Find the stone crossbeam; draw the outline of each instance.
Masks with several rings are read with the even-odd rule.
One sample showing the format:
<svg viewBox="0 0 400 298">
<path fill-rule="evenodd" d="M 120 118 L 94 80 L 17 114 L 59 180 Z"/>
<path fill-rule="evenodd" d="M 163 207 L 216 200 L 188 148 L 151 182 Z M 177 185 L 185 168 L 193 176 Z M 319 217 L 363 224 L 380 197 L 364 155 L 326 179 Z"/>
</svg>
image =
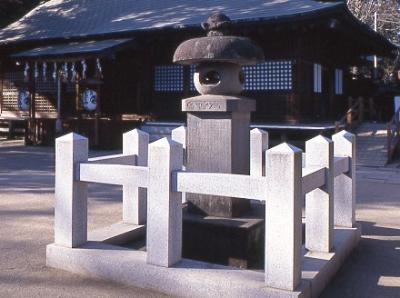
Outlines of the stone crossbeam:
<svg viewBox="0 0 400 298">
<path fill-rule="evenodd" d="M 126 165 L 110 164 L 82 163 L 80 163 L 78 177 L 78 181 L 85 182 L 108 184 L 115 185 L 136 184 L 136 187 L 148 187 L 148 167 Z"/>
<path fill-rule="evenodd" d="M 307 167 L 302 169 L 302 191 L 303 195 L 323 186 L 324 187 L 326 174 L 325 167 Z"/>
<path fill-rule="evenodd" d="M 258 200 L 266 200 L 266 181 L 265 177 L 254 177 L 246 175 L 241 175 L 217 173 L 202 173 L 180 172 L 181 171 L 173 173 L 173 178 L 175 182 L 173 186 L 174 191 L 201 194 L 224 196 Z"/>
<path fill-rule="evenodd" d="M 347 156 L 338 156 L 334 157 L 334 177 L 336 177 L 342 174 L 343 174 L 347 173 L 350 169 L 350 163 L 351 161 L 349 157 Z"/>
<path fill-rule="evenodd" d="M 202 173 L 182 172 L 181 171 L 173 173 L 174 185 L 174 191 L 185 193 L 185 192 L 192 193 L 223 196 L 259 200 L 265 201 L 267 192 L 266 187 L 266 181 L 265 177 L 259 176 L 255 176 L 213 173 Z M 325 185 L 326 172 L 324 167 L 306 167 L 302 169 L 302 191 L 303 195 L 312 191 Z M 335 177 L 344 173 L 348 172 L 349 166 L 349 157 L 335 157 Z"/>
<path fill-rule="evenodd" d="M 137 155 L 132 155 L 116 154 L 114 155 L 101 156 L 99 157 L 89 158 L 88 163 L 107 164 L 119 164 L 135 166 L 137 162 Z"/>
</svg>

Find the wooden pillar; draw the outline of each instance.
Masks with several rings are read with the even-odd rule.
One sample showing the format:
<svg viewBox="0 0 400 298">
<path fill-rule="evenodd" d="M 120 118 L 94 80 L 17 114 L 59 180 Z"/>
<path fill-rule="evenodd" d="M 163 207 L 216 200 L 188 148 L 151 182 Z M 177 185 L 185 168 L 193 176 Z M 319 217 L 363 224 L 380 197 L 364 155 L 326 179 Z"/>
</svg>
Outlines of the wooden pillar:
<svg viewBox="0 0 400 298">
<path fill-rule="evenodd" d="M 101 88 L 99 84 L 95 89 L 97 93 L 97 102 L 95 114 L 94 131 L 94 144 L 97 149 L 98 147 L 100 142 L 99 135 L 99 128 L 100 124 L 99 122 L 101 115 L 101 97 L 100 90 Z"/>
<path fill-rule="evenodd" d="M 29 73 L 29 83 L 28 88 L 30 96 L 29 116 L 28 125 L 28 130 L 26 142 L 29 145 L 35 145 L 37 141 L 36 134 L 36 122 L 35 111 L 36 113 L 35 104 L 35 99 L 36 87 L 34 73 L 34 64 L 30 62 L 30 67 L 31 71 Z"/>
<path fill-rule="evenodd" d="M 79 72 L 77 72 L 75 83 L 75 112 L 77 117 L 77 121 L 75 129 L 76 129 L 76 132 L 80 133 L 81 112 L 82 108 L 81 102 L 81 98 L 80 77 Z"/>
<path fill-rule="evenodd" d="M 75 85 L 75 111 L 79 116 L 81 109 L 80 92 L 80 78 L 79 73 L 76 74 Z"/>
<path fill-rule="evenodd" d="M 2 113 L 3 103 L 3 84 L 4 76 L 3 67 L 3 63 L 0 59 L 0 114 Z"/>
</svg>

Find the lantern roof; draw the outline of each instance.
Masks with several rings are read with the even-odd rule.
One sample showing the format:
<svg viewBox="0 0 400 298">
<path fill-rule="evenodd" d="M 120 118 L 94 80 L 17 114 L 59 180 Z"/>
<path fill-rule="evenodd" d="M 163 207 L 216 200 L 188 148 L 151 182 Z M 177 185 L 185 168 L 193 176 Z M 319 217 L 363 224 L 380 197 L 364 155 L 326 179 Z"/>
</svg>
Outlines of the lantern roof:
<svg viewBox="0 0 400 298">
<path fill-rule="evenodd" d="M 225 14 L 218 12 L 211 15 L 206 22 L 202 23 L 203 29 L 207 31 L 207 36 L 188 40 L 179 45 L 174 54 L 173 61 L 180 64 L 192 64 L 204 62 L 222 62 L 233 63 L 242 65 L 255 64 L 264 60 L 264 56 L 263 51 L 248 38 L 227 35 L 232 22 Z"/>
</svg>

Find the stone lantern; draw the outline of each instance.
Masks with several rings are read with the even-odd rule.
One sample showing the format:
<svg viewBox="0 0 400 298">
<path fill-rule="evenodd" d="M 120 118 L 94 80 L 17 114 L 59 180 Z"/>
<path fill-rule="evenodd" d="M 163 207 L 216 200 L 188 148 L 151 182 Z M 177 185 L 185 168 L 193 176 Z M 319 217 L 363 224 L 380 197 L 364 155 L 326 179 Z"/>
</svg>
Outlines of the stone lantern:
<svg viewBox="0 0 400 298">
<path fill-rule="evenodd" d="M 262 50 L 247 38 L 228 35 L 232 21 L 222 13 L 215 13 L 202 26 L 207 32 L 207 36 L 188 40 L 179 45 L 175 52 L 173 62 L 185 65 L 196 65 L 194 76 L 194 85 L 201 95 L 182 100 L 182 111 L 187 112 L 187 171 L 212 172 L 242 174 L 249 174 L 250 113 L 255 110 L 255 101 L 238 95 L 243 89 L 245 78 L 241 66 L 255 64 L 265 60 Z M 230 218 L 240 216 L 250 209 L 249 200 L 203 195 L 187 194 L 186 198 L 189 203 L 189 211 L 206 215 Z"/>
</svg>

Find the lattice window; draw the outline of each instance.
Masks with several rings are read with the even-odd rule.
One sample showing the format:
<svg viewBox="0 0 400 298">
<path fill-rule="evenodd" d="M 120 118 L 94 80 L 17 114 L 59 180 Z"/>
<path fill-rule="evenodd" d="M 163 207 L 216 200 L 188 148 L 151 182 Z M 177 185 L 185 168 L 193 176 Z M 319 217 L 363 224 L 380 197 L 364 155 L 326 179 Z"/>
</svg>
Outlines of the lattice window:
<svg viewBox="0 0 400 298">
<path fill-rule="evenodd" d="M 8 72 L 4 74 L 3 89 L 3 98 L 2 111 L 19 111 L 18 102 L 18 98 L 20 90 L 25 90 L 28 88 L 24 82 L 23 72 Z M 36 111 L 41 112 L 55 112 L 56 109 L 53 103 L 56 95 L 56 83 L 51 79 L 45 82 L 39 77 L 36 82 L 35 105 Z"/>
<path fill-rule="evenodd" d="M 252 66 L 244 66 L 243 70 L 245 74 L 246 82 L 245 80 L 244 90 L 251 91 L 265 90 L 272 91 L 285 91 L 292 90 L 293 84 L 292 80 L 292 76 L 293 62 L 286 60 L 281 60 L 279 61 L 269 61 Z"/>
<path fill-rule="evenodd" d="M 18 102 L 19 91 L 23 88 L 23 72 L 4 72 L 3 89 L 3 94 L 2 111 L 19 111 Z"/>
<path fill-rule="evenodd" d="M 183 70 L 183 66 L 179 65 L 165 65 L 161 66 L 156 66 L 154 76 L 155 76 L 154 83 L 154 90 L 158 92 L 176 92 L 183 91 L 183 76 L 184 72 Z"/>
<path fill-rule="evenodd" d="M 39 93 L 56 93 L 57 91 L 57 82 L 52 78 L 48 78 L 45 80 L 43 80 L 42 76 L 39 76 L 36 80 L 36 91 Z"/>
<path fill-rule="evenodd" d="M 56 108 L 54 104 L 57 92 L 57 82 L 52 78 L 48 78 L 44 81 L 42 76 L 39 76 L 35 82 L 36 87 L 35 100 L 35 110 L 38 112 L 56 112 Z"/>
</svg>

